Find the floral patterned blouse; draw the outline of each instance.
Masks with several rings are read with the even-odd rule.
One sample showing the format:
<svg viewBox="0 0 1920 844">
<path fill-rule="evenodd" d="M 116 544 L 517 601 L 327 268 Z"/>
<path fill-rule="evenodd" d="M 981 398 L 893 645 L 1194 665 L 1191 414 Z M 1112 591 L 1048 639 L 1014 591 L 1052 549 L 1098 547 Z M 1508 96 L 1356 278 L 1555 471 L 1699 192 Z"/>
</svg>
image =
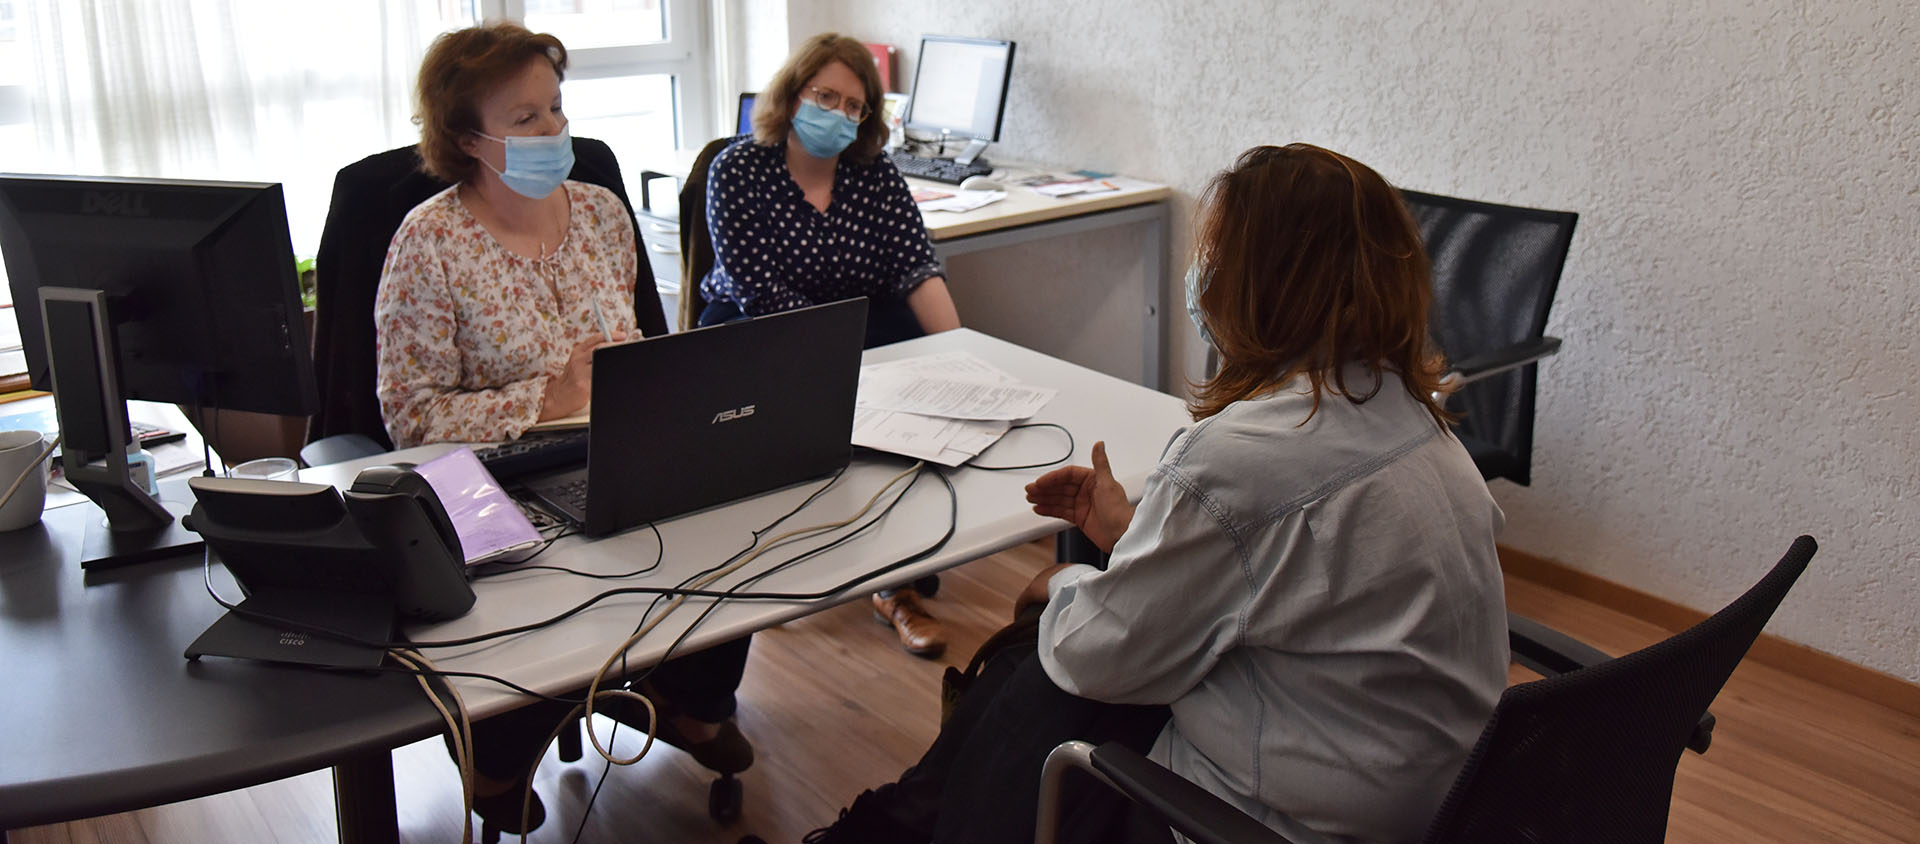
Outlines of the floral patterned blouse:
<svg viewBox="0 0 1920 844">
<path fill-rule="evenodd" d="M 570 205 L 568 229 L 560 246 L 542 260 L 509 252 L 487 232 L 461 201 L 456 186 L 433 196 L 409 212 L 390 245 L 374 307 L 377 335 L 377 391 L 385 426 L 397 448 L 435 442 L 491 442 L 516 438 L 539 419 L 547 380 L 562 373 L 573 345 L 602 334 L 592 303 L 597 302 L 611 333 L 638 336 L 633 304 L 638 261 L 631 219 L 623 203 L 610 190 L 569 180 L 563 184 Z"/>
</svg>

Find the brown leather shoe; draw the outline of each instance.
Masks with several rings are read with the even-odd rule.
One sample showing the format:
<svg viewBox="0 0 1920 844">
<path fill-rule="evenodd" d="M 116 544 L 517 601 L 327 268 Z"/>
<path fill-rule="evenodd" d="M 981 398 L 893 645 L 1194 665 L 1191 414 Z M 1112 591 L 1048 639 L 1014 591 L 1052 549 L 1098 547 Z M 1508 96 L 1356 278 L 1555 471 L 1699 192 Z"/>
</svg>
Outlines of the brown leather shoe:
<svg viewBox="0 0 1920 844">
<path fill-rule="evenodd" d="M 902 588 L 890 594 L 874 593 L 872 599 L 876 619 L 894 627 L 905 650 L 917 656 L 935 658 L 942 654 L 946 646 L 944 632 L 939 622 L 922 608 L 915 592 L 910 588 Z"/>
</svg>

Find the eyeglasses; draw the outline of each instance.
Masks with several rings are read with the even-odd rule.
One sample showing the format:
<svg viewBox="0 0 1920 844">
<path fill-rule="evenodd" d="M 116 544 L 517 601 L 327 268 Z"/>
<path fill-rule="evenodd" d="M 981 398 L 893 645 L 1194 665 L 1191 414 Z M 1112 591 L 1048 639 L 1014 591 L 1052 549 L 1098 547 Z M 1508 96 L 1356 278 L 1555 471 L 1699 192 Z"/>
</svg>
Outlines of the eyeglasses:
<svg viewBox="0 0 1920 844">
<path fill-rule="evenodd" d="M 857 122 L 863 120 L 870 112 L 868 104 L 859 99 L 844 97 L 838 92 L 818 87 L 808 86 L 806 91 L 812 94 L 813 100 L 819 107 L 830 110 L 838 110 Z"/>
</svg>

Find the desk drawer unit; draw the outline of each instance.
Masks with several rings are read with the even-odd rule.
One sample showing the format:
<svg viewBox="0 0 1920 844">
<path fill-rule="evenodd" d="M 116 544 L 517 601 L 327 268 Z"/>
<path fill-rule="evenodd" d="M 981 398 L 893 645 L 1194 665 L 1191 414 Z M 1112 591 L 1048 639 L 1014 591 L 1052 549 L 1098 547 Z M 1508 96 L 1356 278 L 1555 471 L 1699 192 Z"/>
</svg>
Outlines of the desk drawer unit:
<svg viewBox="0 0 1920 844">
<path fill-rule="evenodd" d="M 637 215 L 640 244 L 651 267 L 653 277 L 670 329 L 677 327 L 679 298 L 681 291 L 681 252 L 679 244 L 679 222 L 675 219 L 642 212 Z"/>
</svg>

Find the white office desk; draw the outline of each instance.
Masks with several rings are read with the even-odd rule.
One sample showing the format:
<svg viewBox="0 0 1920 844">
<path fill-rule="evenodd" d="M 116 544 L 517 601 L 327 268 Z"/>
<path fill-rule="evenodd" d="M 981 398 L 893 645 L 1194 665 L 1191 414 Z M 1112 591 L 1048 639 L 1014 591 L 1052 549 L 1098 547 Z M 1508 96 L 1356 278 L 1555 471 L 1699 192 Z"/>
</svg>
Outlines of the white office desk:
<svg viewBox="0 0 1920 844">
<path fill-rule="evenodd" d="M 866 362 L 964 349 L 1030 383 L 1057 388 L 1060 394 L 1031 421 L 1063 424 L 1076 438 L 1072 462 L 1086 466 L 1093 441 L 1105 440 L 1116 476 L 1135 497 L 1173 432 L 1189 421 L 1180 400 L 964 329 L 867 351 Z M 458 638 L 551 617 L 606 589 L 628 585 L 671 586 L 749 546 L 751 533 L 801 502 L 824 482 L 812 482 L 663 522 L 658 526 L 666 556 L 657 570 L 644 576 L 611 582 L 548 571 L 510 572 L 477 581 L 475 610 L 455 621 L 408 630 L 415 640 Z M 681 651 L 707 647 L 1059 531 L 1063 523 L 1034 515 L 1024 499 L 1024 486 L 1048 468 L 998 472 L 966 468 L 948 471 L 957 495 L 957 524 L 952 539 L 933 556 L 820 602 L 729 601 L 696 629 Z M 583 685 L 617 644 L 633 633 L 650 596 L 618 596 L 553 627 L 492 643 L 428 651 L 444 668 L 496 673 L 543 692 L 563 692 Z M 936 478 L 926 477 L 876 527 L 835 550 L 800 563 L 751 587 L 759 591 L 807 592 L 825 589 L 925 548 L 946 532 L 950 498 Z M 573 536 L 559 542 L 534 561 L 608 574 L 634 570 L 656 559 L 654 534 L 643 528 L 596 540 Z M 782 529 L 845 519 L 870 497 L 885 480 L 910 464 L 902 458 L 862 453 L 835 488 L 783 525 Z M 1067 438 L 1054 429 L 1022 429 L 982 456 L 983 465 L 1027 464 L 1064 454 Z M 712 601 L 693 598 L 629 652 L 630 666 L 653 664 Z M 427 446 L 379 458 L 303 472 L 303 479 L 345 485 L 362 466 L 396 459 L 425 460 L 450 446 Z M 481 716 L 525 702 L 492 683 L 457 679 L 470 707 Z M 723 589 L 827 539 L 814 539 L 766 555 L 716 586 Z"/>
<path fill-rule="evenodd" d="M 1137 227 L 1138 236 L 1129 242 L 1137 252 L 1140 269 L 1138 288 L 1128 291 L 1129 277 L 1092 273 L 1094 278 L 1073 277 L 1066 280 L 1084 287 L 1068 299 L 1068 312 L 1050 313 L 1038 320 L 1025 313 L 1056 297 L 1029 296 L 1023 285 L 1038 285 L 1060 279 L 1010 277 L 1042 273 L 1014 272 L 1007 279 L 949 278 L 950 288 L 966 324 L 992 325 L 1014 341 L 1047 349 L 1067 325 L 1078 325 L 1108 337 L 1107 344 L 1126 334 L 1138 334 L 1140 351 L 1138 375 L 1109 368 L 1153 389 L 1165 389 L 1162 374 L 1165 336 L 1160 307 L 1168 281 L 1171 190 L 1163 185 L 1142 185 L 1098 193 L 1050 197 L 1011 182 L 1036 171 L 1024 166 L 1009 164 L 994 173 L 1006 188 L 1006 199 L 966 212 L 922 211 L 938 257 L 950 267 L 955 256 L 1046 240 L 1065 246 L 1073 235 L 1118 227 Z M 1101 322 L 1099 303 L 1109 297 L 1134 300 L 1132 320 L 1123 315 Z M 955 186 L 908 178 L 913 188 L 953 191 Z M 989 291 L 995 281 L 1018 281 L 1011 288 Z"/>
</svg>

